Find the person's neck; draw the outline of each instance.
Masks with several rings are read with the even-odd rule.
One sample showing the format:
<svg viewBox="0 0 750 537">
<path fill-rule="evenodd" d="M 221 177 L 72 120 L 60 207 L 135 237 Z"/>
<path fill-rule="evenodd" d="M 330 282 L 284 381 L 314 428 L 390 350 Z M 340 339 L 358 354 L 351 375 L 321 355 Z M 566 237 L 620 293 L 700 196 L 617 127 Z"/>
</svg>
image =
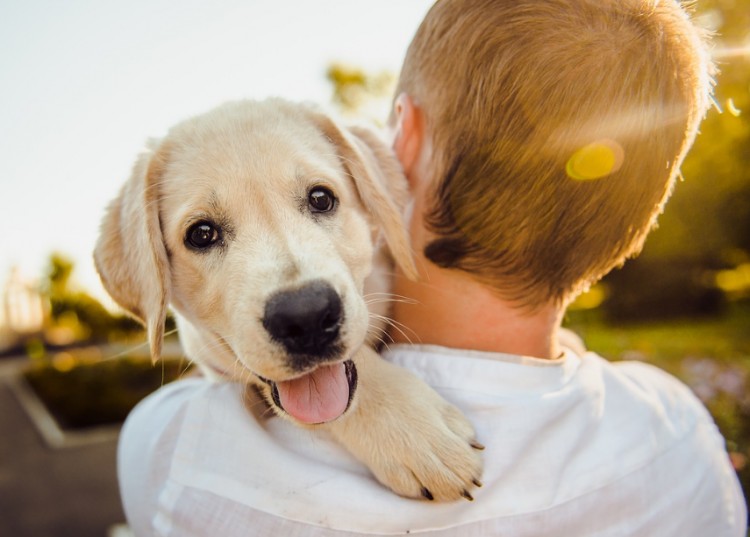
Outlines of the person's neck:
<svg viewBox="0 0 750 537">
<path fill-rule="evenodd" d="M 431 344 L 454 348 L 505 353 L 551 359 L 559 357 L 561 352 L 556 338 L 564 310 L 551 304 L 530 313 L 519 308 L 502 299 L 488 288 L 457 270 L 442 269 L 423 259 L 418 260 L 421 278 L 417 282 L 409 280 L 399 273 L 395 277 L 393 293 L 397 296 L 392 313 L 396 327 L 390 331 L 395 343 Z"/>
</svg>

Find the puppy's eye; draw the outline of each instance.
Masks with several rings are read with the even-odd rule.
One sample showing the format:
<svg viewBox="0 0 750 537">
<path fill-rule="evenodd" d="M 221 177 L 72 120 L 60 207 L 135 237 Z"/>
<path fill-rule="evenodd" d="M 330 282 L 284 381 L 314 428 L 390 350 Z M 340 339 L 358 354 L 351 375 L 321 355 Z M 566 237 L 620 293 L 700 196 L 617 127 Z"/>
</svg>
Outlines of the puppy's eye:
<svg viewBox="0 0 750 537">
<path fill-rule="evenodd" d="M 212 223 L 205 221 L 200 221 L 190 227 L 187 232 L 185 239 L 186 245 L 192 248 L 202 250 L 208 248 L 217 242 L 221 237 L 219 229 Z"/>
<path fill-rule="evenodd" d="M 336 203 L 336 199 L 333 193 L 327 188 L 318 186 L 311 189 L 308 195 L 308 203 L 312 212 L 317 213 L 323 213 L 332 211 L 335 207 Z"/>
</svg>

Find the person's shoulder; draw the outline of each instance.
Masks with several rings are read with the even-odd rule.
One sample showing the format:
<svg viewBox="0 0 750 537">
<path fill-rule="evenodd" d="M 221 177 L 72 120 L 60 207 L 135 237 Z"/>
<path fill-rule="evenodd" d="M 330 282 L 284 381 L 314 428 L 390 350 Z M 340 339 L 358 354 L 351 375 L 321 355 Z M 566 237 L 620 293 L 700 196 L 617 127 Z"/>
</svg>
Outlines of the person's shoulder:
<svg viewBox="0 0 750 537">
<path fill-rule="evenodd" d="M 595 362 L 601 376 L 607 417 L 611 423 L 632 425 L 631 429 L 641 435 L 641 443 L 646 438 L 650 438 L 654 444 L 654 456 L 675 449 L 694 454 L 695 461 L 712 459 L 717 456 L 726 458 L 725 441 L 707 408 L 687 385 L 669 373 L 648 363 L 632 361 L 611 362 L 588 352 L 583 362 Z"/>
<path fill-rule="evenodd" d="M 202 377 L 191 377 L 183 379 L 177 380 L 164 385 L 148 395 L 137 404 L 133 410 L 135 412 L 140 412 L 144 409 L 152 410 L 155 407 L 163 405 L 181 405 L 202 393 L 212 384 Z"/>
<path fill-rule="evenodd" d="M 123 426 L 120 437 L 120 447 L 135 442 L 141 442 L 143 438 L 150 438 L 151 443 L 168 441 L 176 436 L 191 408 L 205 404 L 230 405 L 242 405 L 242 396 L 237 385 L 228 383 L 216 383 L 202 377 L 194 377 L 175 381 L 165 385 L 153 392 L 138 403 L 129 414 Z"/>
<path fill-rule="evenodd" d="M 611 361 L 591 352 L 586 352 L 581 359 L 584 365 L 599 371 L 606 387 L 608 392 L 618 391 L 632 398 L 657 404 L 666 411 L 684 412 L 693 413 L 703 418 L 709 416 L 707 410 L 689 387 L 676 377 L 664 370 L 648 363 L 639 361 Z"/>
<path fill-rule="evenodd" d="M 743 528 L 746 514 L 742 492 L 726 451 L 725 441 L 708 410 L 688 386 L 667 372 L 648 363 L 633 361 L 609 362 L 598 356 L 587 352 L 583 362 L 599 370 L 603 383 L 609 424 L 618 432 L 616 436 L 618 444 L 625 444 L 629 455 L 644 449 L 644 454 L 630 475 L 641 491 L 648 490 L 655 504 L 667 517 L 679 511 L 683 513 L 683 527 L 702 535 L 734 535 Z M 689 505 L 703 505 L 704 511 L 690 511 Z M 625 430 L 635 434 L 627 442 Z M 681 485 L 678 493 L 674 486 L 678 481 Z"/>
<path fill-rule="evenodd" d="M 164 385 L 138 403 L 128 416 L 119 434 L 117 460 L 118 478 L 123 506 L 129 523 L 140 536 L 153 533 L 152 523 L 157 512 L 158 499 L 167 481 L 171 466 L 171 456 L 179 440 L 191 403 L 209 394 L 221 393 L 214 384 L 202 378 L 189 378 Z"/>
<path fill-rule="evenodd" d="M 687 385 L 666 371 L 648 363 L 635 361 L 624 361 L 620 362 L 612 362 L 611 366 L 620 381 L 627 384 L 632 393 L 656 403 L 669 416 L 676 417 L 680 416 L 685 417 L 689 416 L 701 421 L 713 424 L 713 420 L 704 405 Z"/>
</svg>

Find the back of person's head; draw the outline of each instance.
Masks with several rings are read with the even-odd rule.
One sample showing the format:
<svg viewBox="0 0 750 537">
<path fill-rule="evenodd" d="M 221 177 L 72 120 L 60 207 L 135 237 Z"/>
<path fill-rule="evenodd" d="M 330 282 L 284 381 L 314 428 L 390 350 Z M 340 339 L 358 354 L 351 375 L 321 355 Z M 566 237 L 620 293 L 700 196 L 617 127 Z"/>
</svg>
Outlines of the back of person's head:
<svg viewBox="0 0 750 537">
<path fill-rule="evenodd" d="M 711 87 L 710 64 L 702 38 L 676 0 L 439 0 L 419 27 L 405 58 L 397 93 L 406 92 L 422 110 L 435 155 L 432 164 L 433 195 L 426 221 L 435 238 L 425 247 L 425 256 L 440 267 L 464 270 L 521 306 L 532 307 L 552 301 L 564 304 L 631 255 L 637 253 L 671 191 L 681 163 L 708 105 Z"/>
</svg>

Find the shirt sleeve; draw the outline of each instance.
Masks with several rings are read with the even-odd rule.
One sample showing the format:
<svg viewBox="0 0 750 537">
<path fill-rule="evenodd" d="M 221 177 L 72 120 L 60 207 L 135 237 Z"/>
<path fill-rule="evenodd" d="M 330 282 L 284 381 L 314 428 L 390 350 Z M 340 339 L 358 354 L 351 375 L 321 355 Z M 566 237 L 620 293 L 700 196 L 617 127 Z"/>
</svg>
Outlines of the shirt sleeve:
<svg viewBox="0 0 750 537">
<path fill-rule="evenodd" d="M 614 364 L 616 368 L 638 386 L 645 393 L 650 393 L 660 401 L 659 410 L 662 416 L 664 427 L 686 428 L 686 421 L 694 422 L 690 428 L 692 432 L 684 437 L 681 443 L 684 451 L 689 454 L 690 463 L 686 461 L 681 477 L 686 482 L 691 474 L 695 484 L 692 489 L 691 501 L 695 508 L 687 509 L 682 519 L 684 534 L 707 535 L 730 535 L 736 537 L 745 537 L 747 529 L 747 504 L 737 475 L 727 454 L 725 440 L 706 407 L 686 385 L 666 372 L 648 364 L 637 362 L 619 362 Z"/>
</svg>

